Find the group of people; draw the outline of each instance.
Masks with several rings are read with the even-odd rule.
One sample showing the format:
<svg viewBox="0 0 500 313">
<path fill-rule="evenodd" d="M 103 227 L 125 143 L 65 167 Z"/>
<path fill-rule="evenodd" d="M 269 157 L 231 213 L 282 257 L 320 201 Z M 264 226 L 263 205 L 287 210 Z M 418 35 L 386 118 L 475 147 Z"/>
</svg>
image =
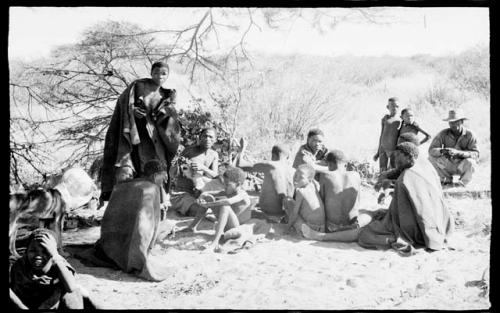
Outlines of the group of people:
<svg viewBox="0 0 500 313">
<path fill-rule="evenodd" d="M 101 180 L 101 204 L 108 201 L 101 227 L 101 236 L 94 246 L 90 257 L 97 264 L 113 266 L 151 280 L 162 280 L 148 261 L 148 255 L 158 237 L 158 224 L 167 209 L 174 210 L 181 215 L 195 217 L 190 225 L 176 230 L 181 233 L 195 231 L 201 220 L 211 211 L 216 217 L 215 236 L 206 248 L 210 251 L 219 249 L 219 241 L 241 237 L 238 227 L 260 213 L 270 221 L 282 223 L 286 231 L 293 229 L 307 239 L 324 241 L 357 242 L 365 248 L 393 248 L 402 253 L 411 253 L 417 246 L 437 251 L 444 246 L 446 235 L 452 230 L 453 222 L 444 201 L 441 185 L 453 183 L 453 175 L 459 175 L 461 184 L 466 185 L 470 182 L 479 153 L 474 135 L 462 125 L 465 117 L 456 110 L 450 110 L 448 118 L 449 126 L 434 137 L 429 148 L 429 159 L 424 157 L 418 146 L 432 138 L 414 121 L 412 109 L 405 108 L 398 117 L 398 98 L 389 98 L 387 106 L 389 113 L 382 118 L 379 144 L 374 159 L 380 161 L 380 174 L 376 186 L 393 189 L 391 202 L 388 208 L 372 211 L 360 209 L 361 177 L 356 171 L 346 171 L 346 157 L 342 151 L 325 148 L 323 131 L 315 128 L 308 131 L 306 143 L 300 147 L 290 166 L 288 149 L 280 144 L 271 147 L 271 160 L 252 163 L 245 158 L 247 142 L 242 139 L 237 154 L 230 163 L 220 167 L 218 153 L 212 149 L 217 137 L 215 128 L 206 128 L 200 133 L 198 142 L 176 155 L 181 141 L 180 126 L 175 108 L 176 91 L 162 88 L 169 73 L 168 65 L 162 61 L 152 64 L 151 78 L 135 80 L 119 97 L 106 135 Z M 42 276 L 54 272 L 54 265 L 69 284 L 63 285 L 69 300 L 75 289 L 70 275 L 74 270 L 60 259 L 47 234 L 36 233 L 21 264 L 14 266 L 11 276 L 16 281 L 17 266 L 30 266 Z M 244 188 L 247 172 L 262 172 L 264 176 L 257 207 Z M 15 286 L 11 290 L 11 300 L 20 307 L 39 308 L 49 291 L 34 302 L 15 295 L 26 293 Z M 421 140 L 417 137 L 420 132 L 426 137 Z"/>
</svg>

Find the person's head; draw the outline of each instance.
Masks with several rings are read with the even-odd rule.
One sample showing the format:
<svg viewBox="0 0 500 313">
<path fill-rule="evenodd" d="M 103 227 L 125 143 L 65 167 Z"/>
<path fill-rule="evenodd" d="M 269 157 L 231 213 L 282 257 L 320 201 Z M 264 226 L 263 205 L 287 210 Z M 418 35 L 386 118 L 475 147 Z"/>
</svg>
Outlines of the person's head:
<svg viewBox="0 0 500 313">
<path fill-rule="evenodd" d="M 152 159 L 152 160 L 147 161 L 144 166 L 143 173 L 144 177 L 148 178 L 150 181 L 158 185 L 159 185 L 166 181 L 168 177 L 168 175 L 167 166 L 160 161 L 156 159 Z"/>
<path fill-rule="evenodd" d="M 459 135 L 463 130 L 463 124 L 465 119 L 467 119 L 463 113 L 460 109 L 451 109 L 453 110 L 449 110 L 447 119 L 443 119 L 443 121 L 447 121 L 449 123 L 449 127 L 451 130 L 455 135 Z"/>
<path fill-rule="evenodd" d="M 392 97 L 388 99 L 387 109 L 389 110 L 391 116 L 393 116 L 397 114 L 399 107 L 399 99 L 395 97 Z"/>
<path fill-rule="evenodd" d="M 413 133 L 404 133 L 399 136 L 399 138 L 401 143 L 404 142 L 410 142 L 417 146 L 421 145 L 417 135 Z"/>
<path fill-rule="evenodd" d="M 162 61 L 158 61 L 154 63 L 153 64 L 151 68 L 151 76 L 153 81 L 159 86 L 163 85 L 163 83 L 167 80 L 169 73 L 169 67 L 167 63 Z"/>
<path fill-rule="evenodd" d="M 134 170 L 129 166 L 123 166 L 118 168 L 117 167 L 115 174 L 115 179 L 116 183 L 124 182 L 129 180 L 133 179 L 134 175 Z"/>
<path fill-rule="evenodd" d="M 223 175 L 223 179 L 225 188 L 225 193 L 228 194 L 234 194 L 237 190 L 239 188 L 244 184 L 246 178 L 246 174 L 242 169 L 237 167 L 230 166 L 224 171 Z"/>
<path fill-rule="evenodd" d="M 344 168 L 347 160 L 343 152 L 339 150 L 332 150 L 327 153 L 326 158 L 329 170 L 332 171 L 336 170 L 340 168 Z"/>
<path fill-rule="evenodd" d="M 206 150 L 211 149 L 213 145 L 216 141 L 216 132 L 215 128 L 209 127 L 204 129 L 203 129 L 200 135 L 200 147 Z"/>
<path fill-rule="evenodd" d="M 321 149 L 323 145 L 324 134 L 323 131 L 317 128 L 310 129 L 307 135 L 307 145 L 315 152 Z"/>
<path fill-rule="evenodd" d="M 415 163 L 416 159 L 417 159 L 419 154 L 419 150 L 417 146 L 410 142 L 404 142 L 397 145 L 394 153 L 396 168 L 401 169 L 412 167 Z"/>
<path fill-rule="evenodd" d="M 42 238 L 45 236 L 49 238 L 49 240 L 53 241 L 53 245 L 57 245 L 54 232 L 48 229 L 42 228 L 36 228 L 30 235 L 28 240 L 28 244 L 26 252 L 26 256 L 29 263 L 35 272 L 48 272 L 52 266 L 51 256 L 45 247 L 41 243 Z"/>
<path fill-rule="evenodd" d="M 406 108 L 401 111 L 401 117 L 403 121 L 407 124 L 412 124 L 414 121 L 414 117 L 413 112 L 410 108 Z"/>
<path fill-rule="evenodd" d="M 309 164 L 305 163 L 307 164 L 303 164 L 298 167 L 294 174 L 293 181 L 295 188 L 300 188 L 304 187 L 308 184 L 314 179 L 315 171 L 313 166 Z"/>
<path fill-rule="evenodd" d="M 271 160 L 273 161 L 277 161 L 286 159 L 288 156 L 288 152 L 286 148 L 284 146 L 280 145 L 275 145 L 272 147 L 271 154 Z"/>
</svg>

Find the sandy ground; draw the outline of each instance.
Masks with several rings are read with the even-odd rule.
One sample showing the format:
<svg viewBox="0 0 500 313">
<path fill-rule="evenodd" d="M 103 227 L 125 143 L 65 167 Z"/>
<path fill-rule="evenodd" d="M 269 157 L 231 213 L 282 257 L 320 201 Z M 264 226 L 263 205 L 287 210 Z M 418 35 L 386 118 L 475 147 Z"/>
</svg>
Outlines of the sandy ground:
<svg viewBox="0 0 500 313">
<path fill-rule="evenodd" d="M 456 220 L 456 231 L 450 239 L 450 248 L 438 252 L 428 253 L 422 250 L 412 257 L 402 257 L 392 250 L 386 251 L 365 250 L 356 244 L 317 242 L 301 239 L 295 234 L 283 235 L 281 224 L 267 224 L 269 231 L 266 237 L 249 249 L 243 249 L 238 254 L 209 253 L 199 250 L 199 246 L 209 240 L 214 233 L 212 223 L 205 220 L 200 234 L 189 234 L 159 241 L 153 251 L 154 260 L 167 266 L 171 277 L 162 282 L 148 282 L 129 274 L 108 268 L 86 267 L 73 257 L 68 259 L 78 272 L 79 282 L 89 290 L 94 297 L 104 308 L 117 309 L 325 309 L 424 309 L 459 310 L 488 309 L 490 305 L 488 292 L 484 293 L 477 283 L 488 270 L 490 256 L 491 198 L 474 199 L 467 197 L 459 199 L 448 197 L 447 201 Z M 64 244 L 93 243 L 99 236 L 99 226 L 64 232 Z M 363 207 L 372 207 L 376 201 L 376 193 L 367 188 L 362 194 Z M 188 224 L 191 218 L 176 218 L 169 212 L 170 219 L 161 224 L 162 229 L 169 229 L 173 223 L 183 225 Z"/>
</svg>

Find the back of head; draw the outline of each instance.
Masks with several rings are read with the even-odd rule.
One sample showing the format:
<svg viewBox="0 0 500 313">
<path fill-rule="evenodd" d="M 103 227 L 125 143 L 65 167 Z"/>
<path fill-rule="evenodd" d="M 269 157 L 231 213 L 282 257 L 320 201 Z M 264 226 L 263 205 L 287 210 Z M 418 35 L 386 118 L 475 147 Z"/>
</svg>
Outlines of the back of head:
<svg viewBox="0 0 500 313">
<path fill-rule="evenodd" d="M 334 150 L 329 151 L 326 156 L 326 161 L 329 163 L 333 163 L 337 164 L 344 163 L 347 161 L 345 154 L 342 151 L 334 149 Z"/>
<path fill-rule="evenodd" d="M 401 143 L 405 142 L 409 142 L 415 144 L 413 145 L 419 146 L 420 144 L 420 142 L 417 135 L 413 133 L 403 133 L 405 134 L 401 134 L 399 138 L 400 138 Z"/>
<path fill-rule="evenodd" d="M 402 143 L 401 143 L 396 146 L 396 150 L 399 151 L 405 155 L 410 157 L 414 160 L 416 160 L 417 159 L 419 155 L 419 151 L 418 147 L 414 144 L 410 142 L 404 142 Z"/>
<path fill-rule="evenodd" d="M 315 170 L 313 166 L 307 163 L 303 164 L 302 163 L 299 167 L 298 165 L 297 171 L 300 171 L 304 173 L 309 180 L 311 180 L 314 178 L 315 174 Z"/>
<path fill-rule="evenodd" d="M 286 149 L 283 145 L 279 144 L 277 145 L 273 145 L 271 153 L 274 155 L 284 157 L 286 158 L 288 155 L 289 154 L 288 149 Z"/>
<path fill-rule="evenodd" d="M 225 180 L 236 183 L 236 184 L 241 185 L 245 182 L 246 177 L 246 173 L 240 168 L 231 166 L 229 166 L 224 172 L 223 176 Z"/>
<path fill-rule="evenodd" d="M 388 102 L 399 102 L 399 99 L 396 97 L 390 97 L 388 100 Z"/>
<path fill-rule="evenodd" d="M 144 166 L 143 172 L 143 176 L 148 177 L 152 175 L 163 171 L 167 172 L 167 166 L 160 161 L 156 159 L 152 159 L 152 160 L 147 161 Z"/>
</svg>

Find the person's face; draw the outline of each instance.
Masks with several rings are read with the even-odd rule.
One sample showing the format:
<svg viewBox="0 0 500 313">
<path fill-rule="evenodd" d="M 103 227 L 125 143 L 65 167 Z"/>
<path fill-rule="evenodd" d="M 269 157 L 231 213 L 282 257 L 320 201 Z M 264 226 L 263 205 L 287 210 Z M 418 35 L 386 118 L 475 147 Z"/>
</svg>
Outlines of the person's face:
<svg viewBox="0 0 500 313">
<path fill-rule="evenodd" d="M 235 182 L 230 181 L 227 179 L 224 180 L 225 192 L 227 194 L 233 194 L 237 192 L 237 189 L 239 186 L 240 185 Z"/>
<path fill-rule="evenodd" d="M 293 179 L 293 181 L 295 188 L 301 188 L 306 186 L 310 181 L 310 180 L 307 176 L 307 175 L 303 170 L 299 169 L 295 172 Z"/>
<path fill-rule="evenodd" d="M 397 149 L 394 153 L 395 161 L 396 168 L 404 168 L 408 167 L 409 164 L 411 164 L 411 158 L 400 151 L 398 150 Z"/>
<path fill-rule="evenodd" d="M 167 79 L 168 77 L 168 69 L 165 67 L 155 67 L 151 72 L 151 76 L 153 81 L 159 86 L 163 85 Z"/>
<path fill-rule="evenodd" d="M 122 167 L 118 169 L 116 175 L 116 181 L 117 183 L 129 180 L 133 178 L 133 172 L 131 168 L 129 167 Z"/>
<path fill-rule="evenodd" d="M 387 107 L 391 115 L 396 115 L 398 111 L 399 107 L 398 103 L 395 101 L 389 101 Z"/>
<path fill-rule="evenodd" d="M 29 262 L 35 271 L 41 271 L 46 272 L 50 269 L 51 265 L 49 262 L 51 258 L 47 251 L 38 241 L 32 240 L 27 249 L 26 252 Z"/>
<path fill-rule="evenodd" d="M 211 130 L 208 130 L 201 135 L 200 139 L 200 143 L 203 148 L 208 149 L 212 148 L 212 147 L 215 142 L 215 132 Z"/>
<path fill-rule="evenodd" d="M 307 141 L 308 146 L 315 152 L 321 149 L 323 145 L 323 136 L 321 135 L 315 135 L 308 138 Z"/>
<path fill-rule="evenodd" d="M 166 181 L 168 177 L 168 175 L 166 171 L 160 171 L 162 172 L 155 173 L 154 176 L 154 182 L 155 184 L 160 185 Z"/>
<path fill-rule="evenodd" d="M 412 124 L 414 122 L 414 118 L 413 113 L 412 111 L 405 111 L 405 112 L 402 116 L 403 121 L 407 124 Z"/>
<path fill-rule="evenodd" d="M 457 120 L 459 121 L 449 122 L 449 126 L 452 131 L 454 134 L 458 134 L 461 133 L 462 130 L 463 120 Z"/>
</svg>

